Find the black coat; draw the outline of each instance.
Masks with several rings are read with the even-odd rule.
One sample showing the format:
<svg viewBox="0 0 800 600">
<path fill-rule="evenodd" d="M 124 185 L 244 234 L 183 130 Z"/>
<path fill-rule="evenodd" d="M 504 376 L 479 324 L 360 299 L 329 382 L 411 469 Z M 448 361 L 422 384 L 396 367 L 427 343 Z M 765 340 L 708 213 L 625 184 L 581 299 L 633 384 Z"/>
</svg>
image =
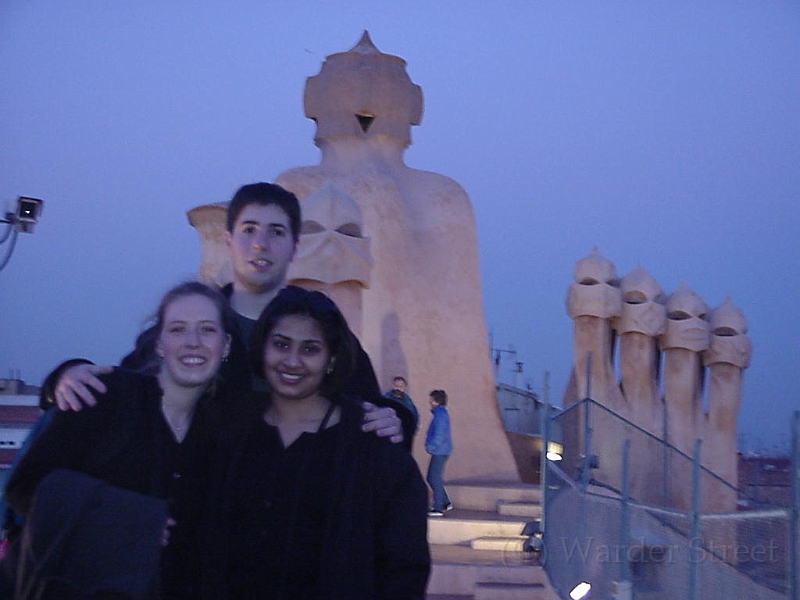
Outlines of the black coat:
<svg viewBox="0 0 800 600">
<path fill-rule="evenodd" d="M 167 516 L 167 501 L 112 486 L 103 481 L 75 471 L 58 469 L 45 476 L 38 488 L 21 538 L 16 542 L 18 553 L 7 556 L 4 560 L 15 560 L 14 600 L 80 600 L 104 592 L 135 600 L 157 597 L 162 536 Z"/>
<path fill-rule="evenodd" d="M 178 448 L 161 414 L 161 389 L 155 377 L 116 368 L 111 374 L 100 376 L 108 389 L 95 406 L 78 412 L 58 412 L 50 424 L 33 443 L 9 478 L 5 494 L 8 503 L 17 513 L 26 514 L 30 511 L 37 487 L 48 474 L 58 469 L 67 469 L 87 474 L 119 488 L 168 501 L 170 514 L 178 523 L 163 554 L 164 582 L 169 590 L 193 585 L 184 554 L 195 534 L 195 527 L 202 510 L 207 483 L 207 471 L 216 443 L 213 432 L 225 429 L 226 416 L 213 399 L 204 398 L 198 403 L 190 430 Z"/>
<path fill-rule="evenodd" d="M 422 600 L 430 570 L 430 556 L 427 541 L 427 489 L 414 459 L 398 445 L 359 431 L 363 416 L 355 398 L 337 397 L 335 402 L 342 407 L 340 423 L 334 426 L 336 434 L 331 483 L 324 500 L 329 507 L 327 520 L 320 529 L 321 560 L 319 566 L 319 598 L 327 600 Z M 203 599 L 226 600 L 226 566 L 229 562 L 228 552 L 236 552 L 237 542 L 226 537 L 231 529 L 231 497 L 225 493 L 234 488 L 227 479 L 232 472 L 241 473 L 248 436 L 254 435 L 254 427 L 231 440 L 226 451 L 218 454 L 219 459 L 212 470 L 211 500 L 204 522 L 204 539 L 214 541 L 204 545 L 201 571 Z M 253 472 L 252 477 L 262 477 L 260 473 Z"/>
</svg>

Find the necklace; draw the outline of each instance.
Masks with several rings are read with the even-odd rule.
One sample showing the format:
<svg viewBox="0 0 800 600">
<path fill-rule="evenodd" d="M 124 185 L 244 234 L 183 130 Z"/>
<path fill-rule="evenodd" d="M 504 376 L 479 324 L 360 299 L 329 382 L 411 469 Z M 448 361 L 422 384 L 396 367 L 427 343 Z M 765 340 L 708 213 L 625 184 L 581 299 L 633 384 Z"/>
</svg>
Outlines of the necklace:
<svg viewBox="0 0 800 600">
<path fill-rule="evenodd" d="M 164 406 L 162 409 L 163 416 L 168 426 L 176 438 L 181 441 L 191 425 L 193 417 L 194 410 L 191 410 L 187 413 L 175 415 Z M 183 419 L 179 418 L 183 415 Z"/>
</svg>

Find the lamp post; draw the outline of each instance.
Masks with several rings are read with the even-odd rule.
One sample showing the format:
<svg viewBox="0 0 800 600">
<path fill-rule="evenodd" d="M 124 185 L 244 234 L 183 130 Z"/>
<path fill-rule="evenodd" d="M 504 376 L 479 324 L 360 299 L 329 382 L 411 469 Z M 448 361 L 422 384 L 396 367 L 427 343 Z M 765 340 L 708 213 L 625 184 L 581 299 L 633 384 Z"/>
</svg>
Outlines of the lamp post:
<svg viewBox="0 0 800 600">
<path fill-rule="evenodd" d="M 502 354 L 507 354 L 512 357 L 516 361 L 517 355 L 516 350 L 512 348 L 508 349 L 501 349 L 491 348 L 494 358 L 494 365 L 495 379 L 496 383 L 499 383 L 499 370 Z M 522 371 L 522 363 L 520 362 L 515 362 L 515 376 L 514 387 L 517 387 L 517 374 Z"/>
</svg>

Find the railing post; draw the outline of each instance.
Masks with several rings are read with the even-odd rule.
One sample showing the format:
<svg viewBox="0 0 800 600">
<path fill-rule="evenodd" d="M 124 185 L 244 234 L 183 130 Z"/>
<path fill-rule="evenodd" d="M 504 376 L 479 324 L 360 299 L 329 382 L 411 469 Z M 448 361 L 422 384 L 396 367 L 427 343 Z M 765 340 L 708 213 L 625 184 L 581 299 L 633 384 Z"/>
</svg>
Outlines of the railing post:
<svg viewBox="0 0 800 600">
<path fill-rule="evenodd" d="M 760 494 L 760 479 L 761 465 L 761 461 L 757 458 L 755 461 L 754 474 L 755 472 L 754 480 L 754 484 L 755 490 L 753 494 L 753 498 L 757 501 L 761 501 Z"/>
<path fill-rule="evenodd" d="M 546 520 L 548 483 L 547 484 L 549 440 L 550 418 L 549 387 L 549 371 L 546 371 L 544 377 L 544 408 L 541 419 L 541 432 L 542 446 L 540 458 L 540 485 L 541 503 L 540 532 L 544 532 Z"/>
<path fill-rule="evenodd" d="M 584 401 L 584 433 L 583 437 L 584 443 L 584 448 L 581 469 L 581 491 L 584 492 L 588 486 L 589 478 L 592 444 L 592 434 L 590 408 L 591 410 L 591 362 L 592 352 L 587 353 L 587 384 L 586 382 L 587 395 Z"/>
<path fill-rule="evenodd" d="M 701 557 L 699 546 L 699 520 L 700 498 L 700 484 L 699 480 L 700 466 L 700 459 L 702 440 L 698 439 L 695 443 L 693 457 L 691 519 L 689 566 L 689 600 L 696 600 L 697 596 L 698 579 L 697 575 Z"/>
<path fill-rule="evenodd" d="M 789 573 L 790 600 L 800 600 L 800 588 L 798 581 L 800 566 L 800 527 L 797 522 L 800 517 L 800 411 L 795 411 L 793 415 L 792 426 L 791 500 L 790 530 Z"/>
<path fill-rule="evenodd" d="M 621 514 L 620 541 L 621 557 L 620 582 L 630 582 L 630 566 L 627 558 L 630 532 L 629 499 L 629 458 L 631 442 L 628 438 L 623 445 L 622 468 L 622 495 Z"/>
<path fill-rule="evenodd" d="M 592 353 L 588 351 L 587 355 L 586 384 L 586 397 L 591 399 L 591 390 L 592 368 L 592 362 L 591 364 Z"/>
<path fill-rule="evenodd" d="M 668 433 L 668 424 L 666 403 L 662 402 L 663 406 L 662 415 L 663 444 L 662 473 L 662 506 L 666 507 L 670 506 L 670 477 L 669 475 L 671 471 L 670 467 L 672 458 L 670 451 Z"/>
<path fill-rule="evenodd" d="M 591 449 L 593 429 L 587 426 L 584 432 L 585 442 L 585 452 L 582 459 L 581 486 L 581 491 L 585 492 L 588 486 L 590 480 L 591 460 Z M 587 404 L 586 408 L 588 412 L 588 407 L 591 401 L 588 398 L 586 402 Z"/>
</svg>

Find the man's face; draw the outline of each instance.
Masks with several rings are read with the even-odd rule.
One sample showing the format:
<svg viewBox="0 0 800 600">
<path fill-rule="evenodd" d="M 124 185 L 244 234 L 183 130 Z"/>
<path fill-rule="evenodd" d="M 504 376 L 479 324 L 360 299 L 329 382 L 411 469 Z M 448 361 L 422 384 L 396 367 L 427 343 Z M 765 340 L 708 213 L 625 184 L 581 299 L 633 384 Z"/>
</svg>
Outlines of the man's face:
<svg viewBox="0 0 800 600">
<path fill-rule="evenodd" d="M 295 254 L 296 244 L 292 237 L 288 215 L 277 205 L 267 205 L 249 204 L 242 210 L 233 226 L 233 230 L 227 233 L 226 243 L 229 248 L 234 275 L 234 289 L 261 293 L 279 289 L 285 285 L 287 269 Z"/>
<path fill-rule="evenodd" d="M 397 379 L 393 381 L 393 391 L 400 393 L 401 393 L 405 392 L 406 386 L 406 382 L 400 379 Z"/>
</svg>

